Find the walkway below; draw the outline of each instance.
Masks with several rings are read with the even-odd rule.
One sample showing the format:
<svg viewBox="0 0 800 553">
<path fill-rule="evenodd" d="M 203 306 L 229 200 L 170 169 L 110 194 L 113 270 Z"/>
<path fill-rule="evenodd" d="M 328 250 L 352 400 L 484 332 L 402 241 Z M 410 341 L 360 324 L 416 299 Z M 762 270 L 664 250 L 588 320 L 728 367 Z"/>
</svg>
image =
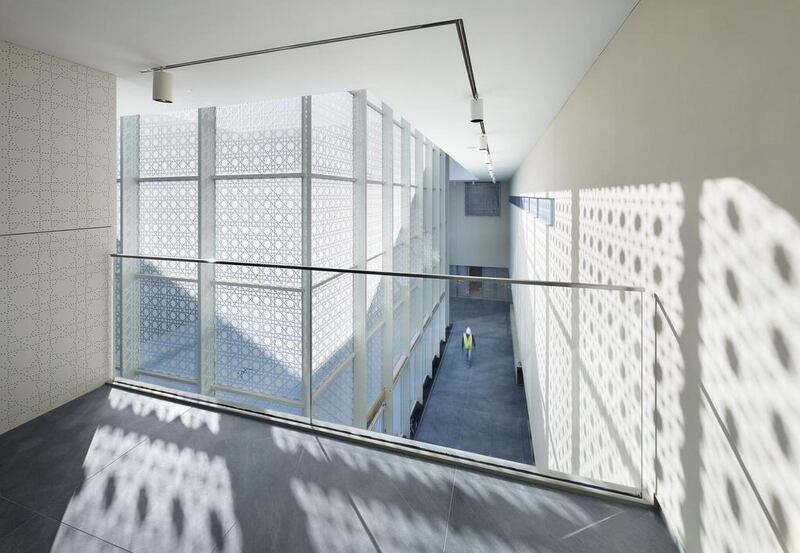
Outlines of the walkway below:
<svg viewBox="0 0 800 553">
<path fill-rule="evenodd" d="M 453 329 L 415 438 L 420 441 L 529 464 L 533 462 L 527 408 L 523 386 L 516 384 L 508 303 L 485 300 L 450 297 L 450 317 Z M 461 349 L 461 336 L 468 325 L 477 340 L 472 361 L 469 365 Z"/>
<path fill-rule="evenodd" d="M 104 386 L 0 436 L 0 552 L 51 553 L 269 553 L 458 553 L 463 552 L 678 553 L 659 517 L 653 509 L 483 475 L 460 468 L 415 459 L 278 426 L 263 421 L 182 404 Z"/>
</svg>

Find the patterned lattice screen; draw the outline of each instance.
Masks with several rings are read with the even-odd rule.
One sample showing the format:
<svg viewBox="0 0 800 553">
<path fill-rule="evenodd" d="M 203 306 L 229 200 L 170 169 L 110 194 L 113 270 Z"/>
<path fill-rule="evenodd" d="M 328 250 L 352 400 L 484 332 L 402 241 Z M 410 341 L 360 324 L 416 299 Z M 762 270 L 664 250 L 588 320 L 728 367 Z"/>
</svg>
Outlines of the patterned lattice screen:
<svg viewBox="0 0 800 553">
<path fill-rule="evenodd" d="M 393 186 L 393 268 L 394 272 L 407 272 L 409 269 L 408 254 L 409 256 L 408 233 L 408 229 L 402 225 L 402 214 L 404 209 L 408 209 L 402 202 L 403 193 L 402 186 Z M 400 301 L 401 297 L 401 288 L 408 285 L 408 279 L 401 277 L 392 277 L 393 295 L 393 305 Z"/>
<path fill-rule="evenodd" d="M 294 173 L 300 172 L 302 155 L 301 140 L 301 98 L 294 98 L 239 105 L 218 107 L 216 115 L 216 170 L 219 175 Z"/>
<path fill-rule="evenodd" d="M 375 256 L 383 251 L 383 185 L 375 183 L 367 183 L 367 223 L 366 228 L 367 258 Z"/>
<path fill-rule="evenodd" d="M 421 187 L 410 187 L 411 196 L 410 203 L 410 227 L 409 251 L 410 272 L 423 272 L 423 246 L 422 241 L 423 208 L 422 204 L 424 195 Z M 413 331 L 420 325 L 420 303 L 419 296 L 421 295 L 423 283 L 421 278 L 410 279 L 410 293 L 411 303 L 410 327 Z"/>
<path fill-rule="evenodd" d="M 404 227 L 402 223 L 403 217 L 403 213 L 407 211 L 408 207 L 403 205 L 403 190 L 402 185 L 394 185 L 392 188 L 392 213 L 393 217 L 392 226 L 392 236 L 394 244 L 401 243 L 406 243 L 408 240 L 408 229 Z"/>
<path fill-rule="evenodd" d="M 402 182 L 402 130 L 399 124 L 395 123 L 393 126 L 393 137 L 392 142 L 393 156 L 392 160 L 393 164 L 393 182 L 398 184 Z"/>
<path fill-rule="evenodd" d="M 405 351 L 408 345 L 402 343 L 402 330 L 401 323 L 403 311 L 407 307 L 405 302 L 399 305 L 393 311 L 393 365 L 398 362 Z"/>
<path fill-rule="evenodd" d="M 197 181 L 158 181 L 139 183 L 139 253 L 145 256 L 198 257 L 198 210 Z M 142 272 L 163 277 L 196 277 L 196 265 L 167 261 L 149 261 L 142 264 Z"/>
<path fill-rule="evenodd" d="M 248 179 L 218 180 L 216 186 L 216 256 L 221 259 L 292 265 L 302 265 L 302 247 L 301 180 L 297 178 L 273 178 L 269 179 Z M 216 270 L 216 279 L 252 284 L 300 287 L 300 271 L 242 267 L 218 266 Z"/>
<path fill-rule="evenodd" d="M 367 180 L 380 181 L 383 179 L 383 159 L 382 136 L 382 114 L 371 107 L 367 107 L 367 112 L 366 140 L 367 148 Z"/>
<path fill-rule="evenodd" d="M 313 410 L 314 419 L 345 425 L 352 425 L 353 421 L 353 363 L 351 362 L 340 369 L 323 388 L 314 399 Z"/>
<path fill-rule="evenodd" d="M 417 184 L 416 155 L 416 137 L 412 128 L 410 139 L 410 186 L 416 186 Z"/>
<path fill-rule="evenodd" d="M 341 365 L 353 353 L 353 276 L 349 274 L 321 273 L 327 276 L 327 280 L 320 284 L 315 284 L 312 294 L 313 315 L 312 320 L 312 341 L 313 381 L 314 387 L 318 387 L 326 377 Z"/>
<path fill-rule="evenodd" d="M 121 373 L 121 364 L 122 359 L 121 354 L 122 332 L 122 311 L 121 260 L 117 258 L 113 259 L 114 283 L 114 298 L 113 302 L 114 312 L 114 363 L 115 371 L 119 376 Z M 119 179 L 119 162 L 120 134 L 118 128 L 117 137 L 117 154 L 118 160 L 117 167 L 118 173 L 116 185 L 116 253 L 122 253 L 121 228 L 121 187 Z"/>
<path fill-rule="evenodd" d="M 312 265 L 321 267 L 350 268 L 353 264 L 353 183 L 346 181 L 314 179 L 312 185 L 312 256 Z M 321 273 L 315 273 L 315 281 L 326 276 Z"/>
<path fill-rule="evenodd" d="M 366 296 L 367 314 L 366 321 L 368 332 L 383 322 L 383 312 L 384 296 L 383 292 L 386 280 L 393 277 L 374 275 L 368 275 L 366 278 Z M 367 270 L 380 271 L 383 269 L 382 256 L 380 256 L 367 262 Z"/>
<path fill-rule="evenodd" d="M 353 98 L 349 92 L 342 92 L 315 96 L 312 99 L 312 173 L 319 174 L 353 178 Z"/>
<path fill-rule="evenodd" d="M 412 337 L 421 324 L 420 315 L 420 296 L 422 292 L 422 279 L 412 279 L 410 298 L 410 333 Z"/>
<path fill-rule="evenodd" d="M 215 293 L 216 329 L 216 377 L 218 383 L 271 395 L 299 400 L 302 396 L 302 361 L 301 330 L 302 326 L 301 293 L 289 290 L 266 289 L 245 286 L 217 284 Z"/>
<path fill-rule="evenodd" d="M 197 300 L 196 266 L 188 263 L 153 261 L 142 261 L 140 267 L 142 278 L 139 282 L 140 316 L 139 364 L 142 369 L 184 378 L 199 378 L 196 356 L 198 307 Z M 196 257 L 198 252 L 197 217 L 197 181 L 159 181 L 139 183 L 139 245 L 141 255 L 187 257 Z"/>
<path fill-rule="evenodd" d="M 196 176 L 198 172 L 198 116 L 196 110 L 181 112 L 174 112 L 140 116 L 140 142 L 139 146 L 140 166 L 140 177 Z"/>
<path fill-rule="evenodd" d="M 199 125 L 215 120 L 214 229 L 202 237 L 213 240 L 215 258 L 292 265 L 302 265 L 302 100 L 295 98 L 216 108 L 216 117 L 199 120 L 197 110 L 140 116 L 139 251 L 142 255 L 199 257 Z M 252 407 L 302 414 L 302 277 L 297 270 L 214 266 L 210 280 L 199 280 L 196 265 L 173 262 L 143 262 L 136 285 L 139 299 L 139 361 L 143 379 L 191 391 L 200 391 L 199 356 L 200 317 L 198 298 L 213 286 L 215 370 L 214 394 L 220 399 Z M 422 256 L 431 254 L 430 235 L 423 238 L 423 192 L 416 173 L 416 136 L 410 139 L 410 184 L 415 185 L 404 203 L 402 126 L 394 121 L 391 136 L 391 176 L 384 173 L 383 115 L 374 100 L 367 110 L 366 136 L 354 137 L 353 94 L 346 92 L 314 96 L 311 101 L 311 265 L 348 269 L 354 266 L 355 213 L 354 190 L 354 151 L 358 145 L 366 148 L 367 212 L 365 229 L 368 269 L 381 270 L 390 258 L 396 271 L 422 271 Z M 315 271 L 312 280 L 312 376 L 314 417 L 347 425 L 353 421 L 354 313 L 354 276 Z M 404 280 L 369 275 L 366 279 L 367 375 L 368 404 L 380 394 L 385 316 L 393 316 L 393 358 L 397 361 L 408 346 L 401 343 L 403 315 L 410 308 L 416 321 L 426 315 L 420 309 L 421 285 L 411 289 L 411 306 L 403 302 Z M 384 224 L 384 177 L 398 185 L 392 187 L 392 258 L 383 256 Z M 407 369 L 392 396 L 410 399 Z M 384 287 L 392 286 L 394 304 L 400 308 L 386 314 Z M 397 401 L 395 422 L 400 425 L 408 410 Z"/>
<path fill-rule="evenodd" d="M 367 405 L 371 405 L 377 397 L 380 392 L 381 386 L 381 374 L 383 347 L 383 337 L 384 327 L 380 326 L 369 338 L 367 344 Z"/>
<path fill-rule="evenodd" d="M 184 378 L 197 379 L 199 375 L 197 364 L 198 309 L 197 298 L 197 284 L 193 282 L 177 282 L 171 279 L 150 277 L 139 280 L 140 322 L 140 331 L 139 364 L 142 369 Z"/>
</svg>

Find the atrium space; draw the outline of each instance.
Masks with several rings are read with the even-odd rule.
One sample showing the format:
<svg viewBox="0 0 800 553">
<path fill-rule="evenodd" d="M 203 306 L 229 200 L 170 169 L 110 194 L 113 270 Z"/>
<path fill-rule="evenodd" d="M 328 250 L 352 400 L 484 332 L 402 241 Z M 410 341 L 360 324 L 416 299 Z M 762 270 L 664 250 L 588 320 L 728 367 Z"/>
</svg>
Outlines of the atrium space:
<svg viewBox="0 0 800 553">
<path fill-rule="evenodd" d="M 791 553 L 800 550 L 800 197 L 798 189 L 800 6 L 796 0 L 543 0 L 362 2 L 354 0 L 189 1 L 0 0 L 0 553 L 513 552 Z"/>
</svg>

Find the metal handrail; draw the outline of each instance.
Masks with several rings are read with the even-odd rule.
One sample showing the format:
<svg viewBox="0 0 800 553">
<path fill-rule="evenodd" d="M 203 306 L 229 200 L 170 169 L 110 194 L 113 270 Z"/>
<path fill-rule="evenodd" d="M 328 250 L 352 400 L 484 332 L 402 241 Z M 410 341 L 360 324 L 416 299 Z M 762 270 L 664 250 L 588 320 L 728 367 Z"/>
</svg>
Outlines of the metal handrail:
<svg viewBox="0 0 800 553">
<path fill-rule="evenodd" d="M 306 271 L 328 272 L 367 275 L 409 278 L 419 278 L 467 282 L 481 282 L 503 284 L 511 284 L 580 289 L 588 289 L 630 292 L 645 292 L 643 287 L 628 285 L 618 285 L 540 280 L 531 280 L 494 277 L 483 277 L 434 273 L 421 273 L 371 270 L 367 269 L 326 267 L 239 261 L 211 259 L 159 256 L 150 256 L 129 254 L 111 253 L 111 258 L 148 260 L 246 267 Z"/>
<path fill-rule="evenodd" d="M 738 449 L 734 439 L 729 430 L 702 379 L 698 378 L 698 384 L 701 394 L 711 411 L 715 421 L 722 432 L 725 439 L 756 500 L 772 531 L 774 536 L 784 553 L 790 553 L 782 533 L 778 525 L 772 515 Z M 656 311 L 660 310 L 673 337 L 680 343 L 680 336 L 659 295 L 655 292 L 653 295 L 656 307 Z M 656 387 L 655 408 L 657 413 L 658 407 L 657 388 Z M 656 362 L 659 349 L 655 348 Z M 658 448 L 656 441 L 655 453 L 657 456 Z M 657 341 L 658 332 L 654 334 Z M 656 440 L 659 436 L 656 431 Z"/>
</svg>

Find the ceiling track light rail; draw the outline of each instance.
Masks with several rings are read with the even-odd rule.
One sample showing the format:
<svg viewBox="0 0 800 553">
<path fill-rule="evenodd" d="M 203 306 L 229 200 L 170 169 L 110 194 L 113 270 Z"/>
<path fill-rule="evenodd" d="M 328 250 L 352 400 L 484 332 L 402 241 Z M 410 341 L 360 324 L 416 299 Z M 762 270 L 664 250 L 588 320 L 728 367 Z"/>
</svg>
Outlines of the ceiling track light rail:
<svg viewBox="0 0 800 553">
<path fill-rule="evenodd" d="M 468 78 L 471 96 L 471 122 L 479 123 L 482 135 L 486 136 L 486 130 L 483 118 L 483 102 L 478 93 L 463 20 L 459 18 L 387 29 L 334 37 L 275 47 L 181 62 L 151 67 L 140 71 L 140 73 L 154 73 L 153 100 L 169 103 L 172 99 L 172 80 L 168 70 L 224 61 L 330 44 L 435 28 L 449 26 L 455 26 L 464 63 Z M 480 106 L 479 117 L 475 117 L 475 106 Z M 489 151 L 488 141 L 482 150 Z"/>
</svg>

